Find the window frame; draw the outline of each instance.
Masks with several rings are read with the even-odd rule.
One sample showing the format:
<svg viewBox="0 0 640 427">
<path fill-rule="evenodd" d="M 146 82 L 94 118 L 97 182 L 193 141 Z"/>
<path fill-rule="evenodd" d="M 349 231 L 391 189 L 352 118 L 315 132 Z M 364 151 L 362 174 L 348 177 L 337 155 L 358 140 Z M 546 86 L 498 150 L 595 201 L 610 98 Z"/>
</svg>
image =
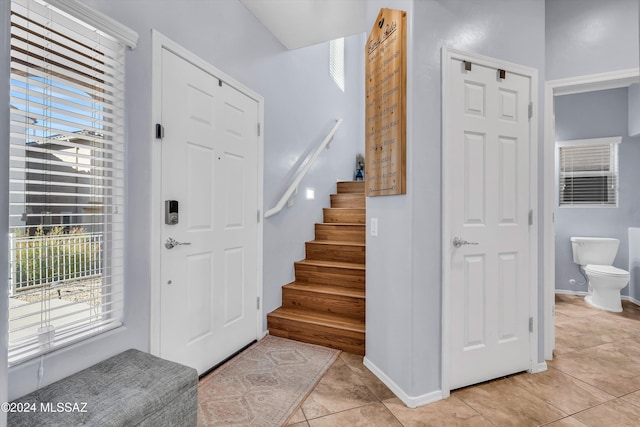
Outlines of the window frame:
<svg viewBox="0 0 640 427">
<path fill-rule="evenodd" d="M 617 208 L 619 204 L 620 171 L 619 170 L 619 145 L 622 141 L 622 137 L 611 137 L 583 139 L 556 141 L 556 203 L 559 208 Z M 613 183 L 607 185 L 615 185 L 612 202 L 599 201 L 595 200 L 582 202 L 577 202 L 573 201 L 563 202 L 563 179 L 572 178 L 596 178 L 609 177 L 613 178 Z M 563 148 L 579 148 L 586 147 L 592 148 L 597 147 L 609 151 L 609 163 L 608 170 L 587 169 L 581 168 L 580 170 L 563 172 L 561 162 L 561 153 Z"/>
<path fill-rule="evenodd" d="M 124 206 L 124 201 L 126 190 L 126 161 L 125 102 L 125 80 L 124 76 L 126 48 L 135 48 L 138 38 L 137 33 L 77 0 L 11 0 L 9 7 L 12 15 L 15 8 L 32 8 L 49 9 L 58 20 L 67 20 L 70 24 L 91 27 L 85 31 L 104 37 L 110 38 L 111 45 L 115 47 L 114 56 L 118 75 L 116 92 L 120 99 L 114 104 L 99 104 L 117 109 L 114 114 L 120 116 L 118 140 L 102 143 L 108 145 L 117 145 L 121 147 L 115 156 L 109 158 L 95 153 L 103 151 L 104 145 L 96 149 L 89 149 L 91 161 L 117 163 L 117 168 L 110 172 L 120 175 L 116 179 L 109 175 L 101 175 L 103 180 L 120 182 L 118 189 L 113 186 L 103 187 L 109 189 L 104 197 L 111 199 L 115 197 L 121 200 L 120 206 Z M 27 361 L 44 354 L 50 353 L 62 348 L 116 328 L 122 325 L 124 302 L 124 210 L 103 214 L 104 219 L 99 223 L 105 235 L 117 237 L 108 239 L 103 252 L 110 256 L 115 252 L 120 256 L 116 264 L 109 263 L 108 269 L 115 269 L 118 276 L 116 284 L 109 283 L 109 289 L 113 286 L 118 287 L 123 296 L 115 301 L 114 317 L 110 312 L 98 314 L 102 318 L 106 316 L 117 320 L 102 321 L 73 327 L 56 337 L 52 333 L 49 337 L 46 331 L 38 332 L 37 342 L 25 341 L 26 351 L 18 356 L 9 357 L 8 366 L 13 366 Z M 27 80 L 38 74 L 44 74 L 54 82 L 63 82 L 73 74 L 64 74 L 68 77 L 60 77 L 28 64 L 21 67 L 26 70 L 23 79 Z M 40 312 L 45 316 L 53 310 L 50 303 L 41 303 Z M 56 140 L 49 135 L 37 136 L 49 145 L 53 145 Z M 25 145 L 23 157 L 17 157 L 17 161 L 29 162 L 28 149 Z M 13 80 L 16 75 L 11 69 L 11 92 L 17 87 Z M 50 185 L 59 181 L 48 179 L 37 182 Z M 116 232 L 110 231 L 114 226 L 113 218 L 119 219 Z M 43 27 L 42 37 L 53 34 Z M 7 346 L 8 354 L 12 354 L 12 346 Z M 12 138 L 11 147 L 18 146 Z M 29 107 L 25 107 L 25 114 L 29 112 Z M 39 348 L 35 345 L 38 341 L 41 343 Z M 53 24 L 46 25 L 58 25 L 54 19 Z M 41 105 L 48 106 L 43 100 Z M 71 30 L 65 28 L 64 33 Z M 100 119 L 99 123 L 107 123 Z M 96 166 L 102 170 L 104 166 Z M 29 190 L 25 187 L 25 195 Z M 11 53 L 14 48 L 12 42 Z M 11 233 L 12 226 L 8 226 Z M 7 310 L 11 314 L 11 307 Z M 101 186 L 104 184 L 91 184 Z M 18 109 L 12 109 L 13 113 Z M 12 125 L 16 123 L 14 118 Z M 25 125 L 25 130 L 29 127 Z"/>
</svg>

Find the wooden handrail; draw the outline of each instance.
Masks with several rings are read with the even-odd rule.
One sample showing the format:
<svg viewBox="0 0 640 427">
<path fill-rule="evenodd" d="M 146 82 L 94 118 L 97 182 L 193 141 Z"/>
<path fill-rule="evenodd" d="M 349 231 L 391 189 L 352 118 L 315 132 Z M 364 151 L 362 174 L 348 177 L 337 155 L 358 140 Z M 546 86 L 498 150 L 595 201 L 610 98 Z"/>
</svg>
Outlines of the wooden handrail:
<svg viewBox="0 0 640 427">
<path fill-rule="evenodd" d="M 298 187 L 303 178 L 304 178 L 315 162 L 324 148 L 327 147 L 333 138 L 337 130 L 343 121 L 341 118 L 337 118 L 334 126 L 322 142 L 308 159 L 300 172 L 296 176 L 275 206 L 267 211 L 263 217 L 267 218 L 280 212 L 287 203 L 290 207 L 293 203 L 293 198 L 298 191 Z"/>
</svg>

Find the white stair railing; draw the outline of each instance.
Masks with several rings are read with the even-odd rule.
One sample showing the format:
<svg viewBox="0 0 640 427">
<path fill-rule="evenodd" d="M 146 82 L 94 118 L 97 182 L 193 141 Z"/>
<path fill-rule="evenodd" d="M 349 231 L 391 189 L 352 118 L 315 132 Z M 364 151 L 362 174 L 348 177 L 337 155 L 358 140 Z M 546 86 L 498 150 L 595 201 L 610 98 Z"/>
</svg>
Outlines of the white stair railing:
<svg viewBox="0 0 640 427">
<path fill-rule="evenodd" d="M 344 120 L 340 118 L 336 118 L 336 123 L 326 137 L 307 160 L 303 167 L 289 186 L 275 206 L 267 211 L 263 217 L 267 218 L 280 212 L 284 207 L 286 203 L 290 208 L 293 204 L 293 200 L 298 191 L 298 187 L 300 183 L 314 164 L 323 149 L 329 145 L 339 127 Z"/>
</svg>

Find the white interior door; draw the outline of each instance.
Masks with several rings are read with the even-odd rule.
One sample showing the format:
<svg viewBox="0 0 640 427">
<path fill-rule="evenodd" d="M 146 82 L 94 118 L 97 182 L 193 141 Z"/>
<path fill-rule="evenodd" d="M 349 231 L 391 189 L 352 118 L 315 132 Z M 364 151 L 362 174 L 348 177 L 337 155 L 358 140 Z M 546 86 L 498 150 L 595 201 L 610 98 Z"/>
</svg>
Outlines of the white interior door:
<svg viewBox="0 0 640 427">
<path fill-rule="evenodd" d="M 451 333 L 450 387 L 454 389 L 530 368 L 530 339 L 529 335 L 530 299 L 530 229 L 529 222 L 530 200 L 530 134 L 529 111 L 531 78 L 507 71 L 502 79 L 498 69 L 474 63 L 468 71 L 463 61 L 451 57 L 449 67 L 449 140 L 448 183 L 450 192 L 446 196 L 449 209 L 450 237 L 450 293 Z"/>
<path fill-rule="evenodd" d="M 162 142 L 162 200 L 178 201 L 178 224 L 162 224 L 160 312 L 160 356 L 196 368 L 201 374 L 256 338 L 258 312 L 256 303 L 258 295 L 257 279 L 258 143 L 257 129 L 258 117 L 258 103 L 210 74 L 164 48 L 162 54 L 162 93 L 161 112 L 164 135 Z M 180 243 L 171 248 L 164 246 L 170 238 Z"/>
</svg>

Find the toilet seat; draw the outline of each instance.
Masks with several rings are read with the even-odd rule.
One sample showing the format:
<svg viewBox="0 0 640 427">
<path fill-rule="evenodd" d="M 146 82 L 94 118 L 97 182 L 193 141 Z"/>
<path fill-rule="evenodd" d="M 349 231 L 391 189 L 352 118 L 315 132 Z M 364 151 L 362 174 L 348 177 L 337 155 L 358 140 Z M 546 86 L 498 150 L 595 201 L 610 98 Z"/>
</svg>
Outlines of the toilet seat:
<svg viewBox="0 0 640 427">
<path fill-rule="evenodd" d="M 628 277 L 631 275 L 628 271 L 608 265 L 587 265 L 584 270 L 587 274 L 591 274 L 599 276 L 614 277 Z"/>
</svg>

